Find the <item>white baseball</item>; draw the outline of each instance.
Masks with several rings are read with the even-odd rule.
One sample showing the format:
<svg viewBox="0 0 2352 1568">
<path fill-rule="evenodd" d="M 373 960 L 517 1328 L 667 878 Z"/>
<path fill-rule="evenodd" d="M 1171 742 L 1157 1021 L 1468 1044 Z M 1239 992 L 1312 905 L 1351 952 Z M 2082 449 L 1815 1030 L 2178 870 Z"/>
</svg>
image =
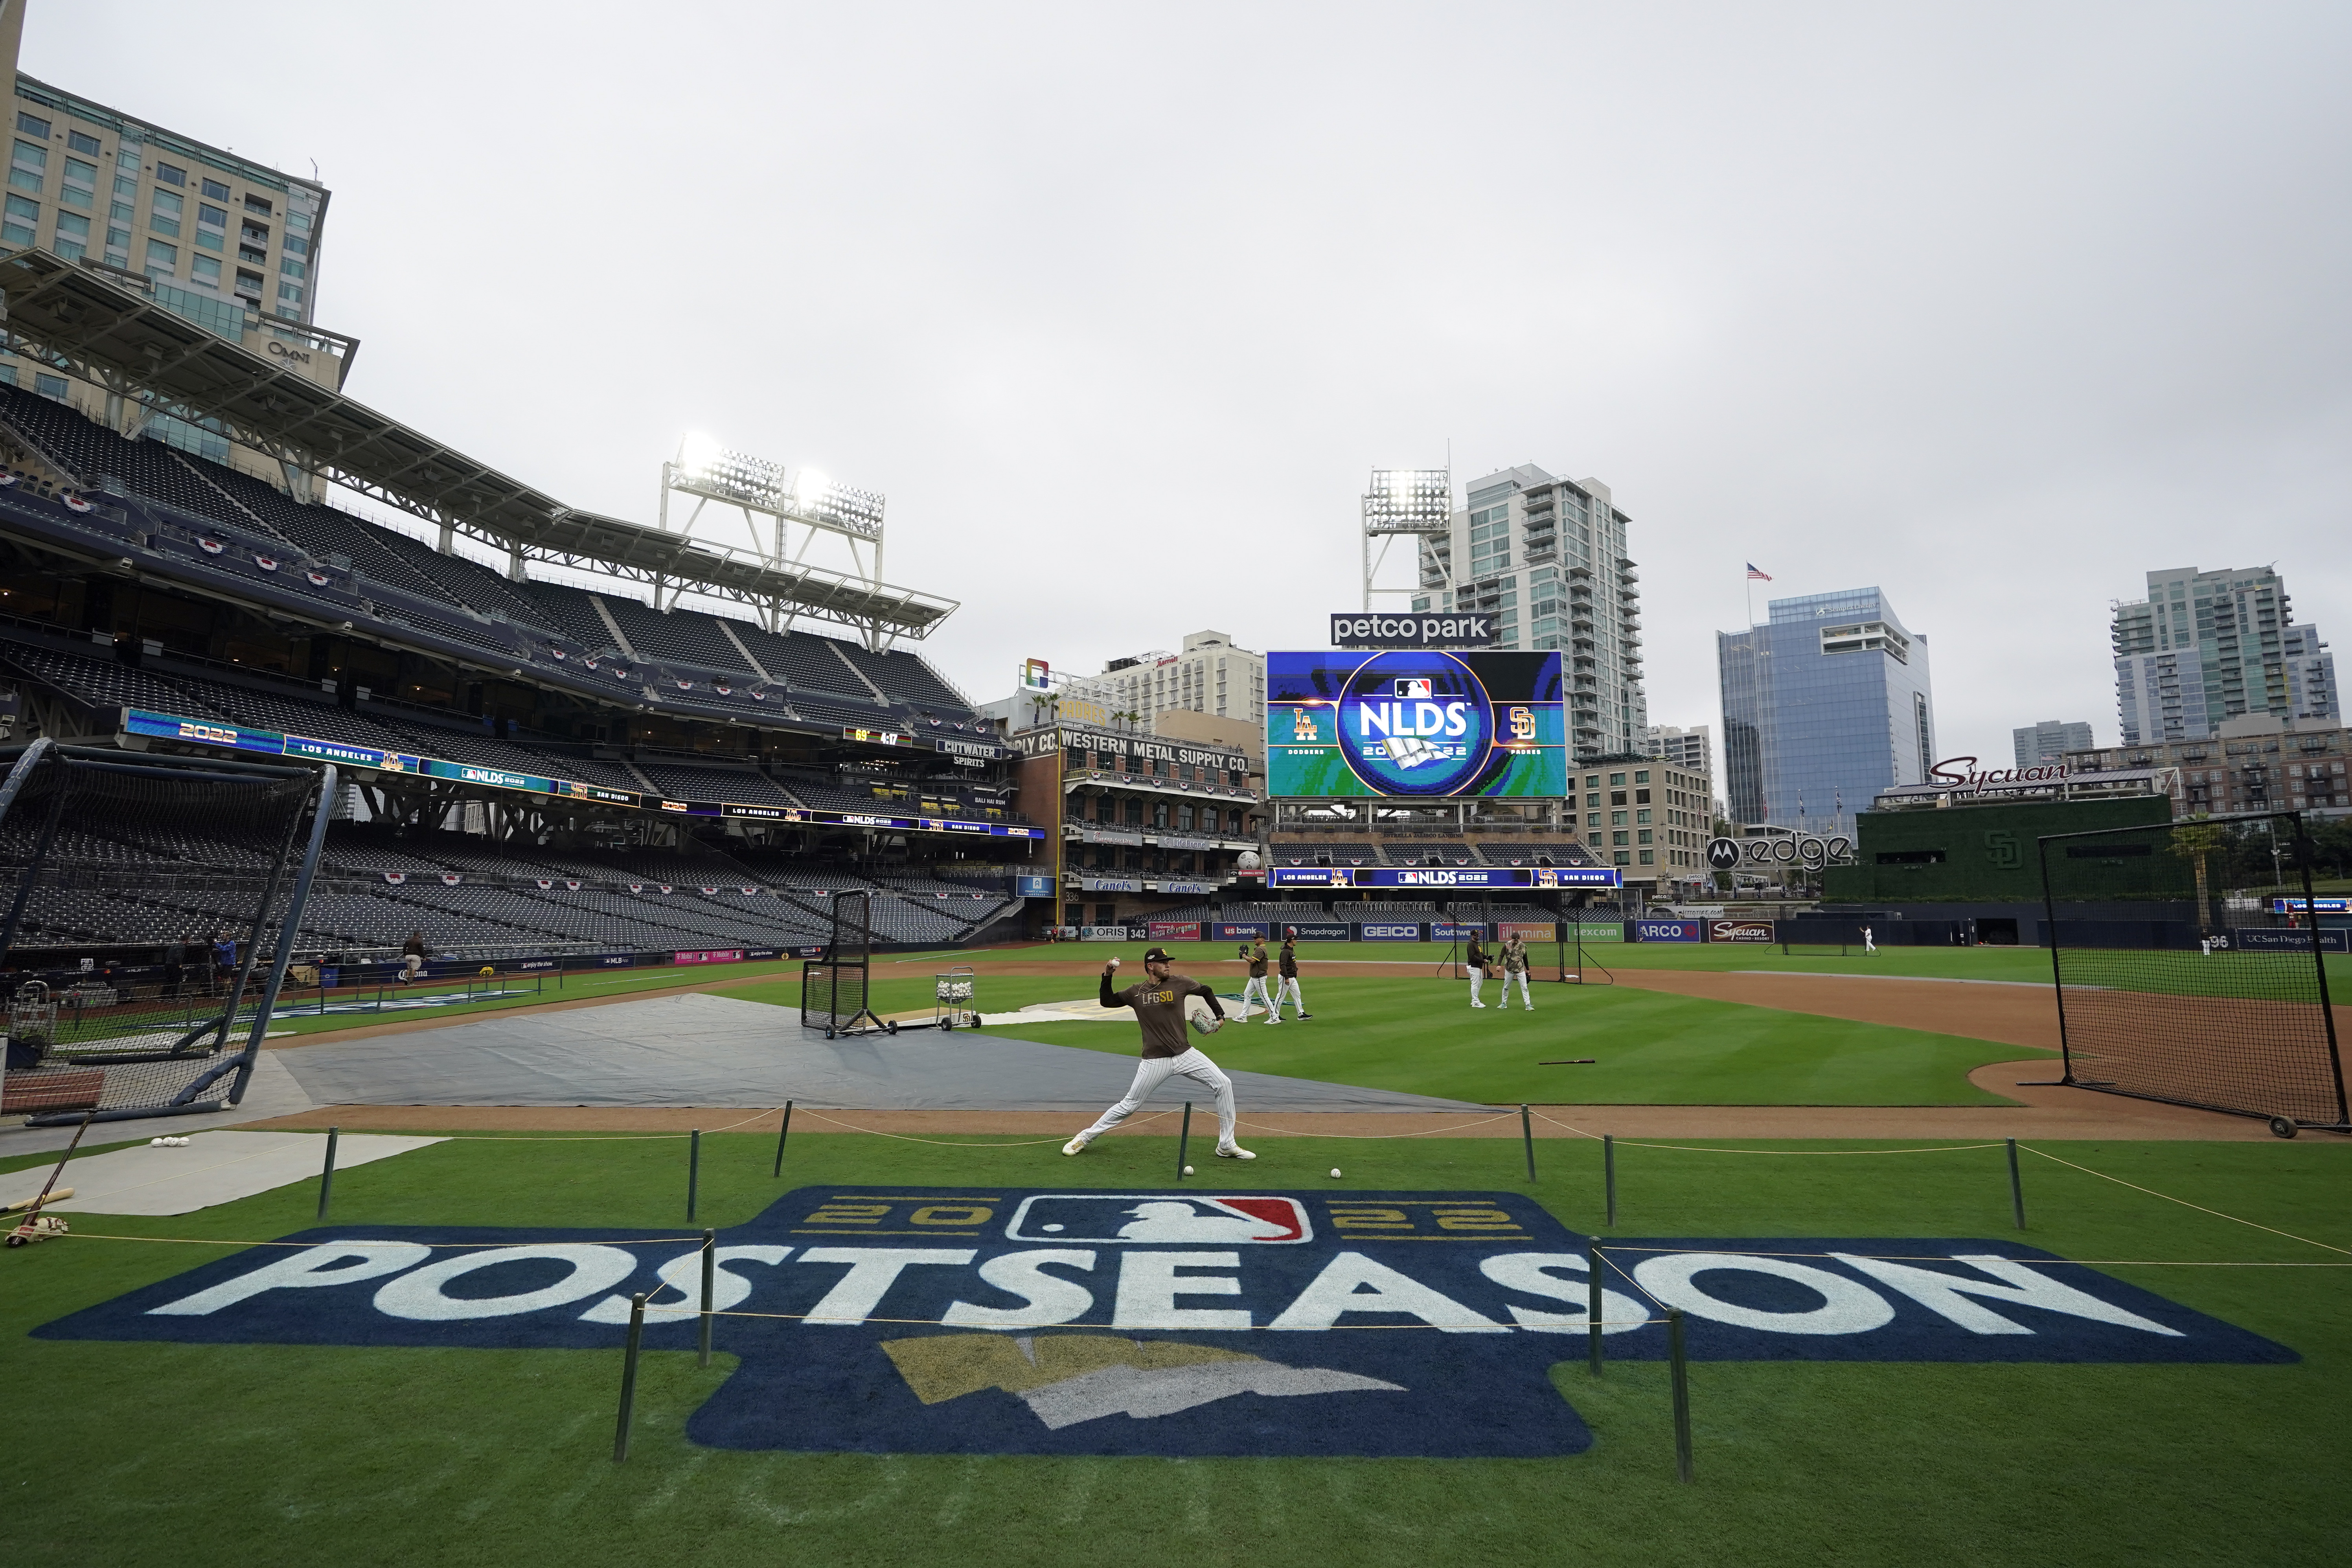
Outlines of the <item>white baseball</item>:
<svg viewBox="0 0 2352 1568">
<path fill-rule="evenodd" d="M 1342 1173 L 1339 1168 L 1334 1166 L 1329 1173 L 1331 1177 L 1336 1178 L 1339 1178 Z"/>
<path fill-rule="evenodd" d="M 1118 957 L 1115 956 L 1108 961 L 1108 966 L 1115 970 L 1120 966 L 1121 961 Z"/>
<path fill-rule="evenodd" d="M 151 1138 L 150 1147 L 163 1147 L 166 1141 L 161 1136 Z"/>
<path fill-rule="evenodd" d="M 1194 1166 L 1188 1164 L 1183 1167 L 1183 1175 L 1190 1176 L 1194 1174 Z"/>
</svg>

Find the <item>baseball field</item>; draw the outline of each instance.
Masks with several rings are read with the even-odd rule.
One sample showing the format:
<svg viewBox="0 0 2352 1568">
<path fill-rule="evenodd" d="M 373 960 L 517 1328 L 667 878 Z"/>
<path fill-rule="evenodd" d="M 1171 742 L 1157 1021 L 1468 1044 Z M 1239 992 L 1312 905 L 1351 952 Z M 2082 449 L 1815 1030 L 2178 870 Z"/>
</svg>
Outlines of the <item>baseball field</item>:
<svg viewBox="0 0 2352 1568">
<path fill-rule="evenodd" d="M 68 1237 L 0 1255 L 0 1363 L 22 1403 L 12 1561 L 617 1563 L 688 1553 L 699 1561 L 1216 1562 L 2322 1562 L 2352 1524 L 2342 1403 L 2352 1394 L 2352 1153 L 2340 1137 L 2270 1138 L 2257 1121 L 2046 1086 L 2057 1037 L 2044 953 L 1899 949 L 1868 959 L 1631 948 L 1604 954 L 1612 984 L 1537 985 L 1534 1010 L 1475 1010 L 1431 951 L 1302 950 L 1307 1023 L 1235 1024 L 1201 1043 L 1228 1071 L 1390 1093 L 1393 1110 L 1240 1111 L 1250 1163 L 1216 1160 L 1208 1096 L 1175 1086 L 1076 1159 L 1059 1150 L 1092 1110 L 801 1100 L 795 1110 L 677 1103 L 649 1079 L 644 1104 L 327 1103 L 149 1149 L 169 1124 L 94 1126 L 60 1178 L 117 1205 L 68 1207 Z M 1134 1023 L 1005 1016 L 1090 997 L 1102 958 L 1136 948 L 915 955 L 877 966 L 876 1011 L 928 1015 L 935 970 L 970 965 L 988 1028 L 803 1042 L 788 965 L 655 975 L 392 1014 L 283 1019 L 270 1052 L 415 1053 L 453 1027 L 482 1052 L 524 1049 L 522 1028 L 693 994 L 773 1032 L 774 1050 L 852 1054 L 887 1074 L 894 1051 L 1061 1051 L 1074 1075 L 1135 1052 Z M 0 1183 L 46 1180 L 58 1152 L 0 1129 Z M 1244 983 L 1227 951 L 1194 948 L 1178 964 L 1229 995 Z M 619 1462 L 631 1296 L 649 1297 Z M 330 1125 L 346 1161 L 321 1191 Z"/>
</svg>

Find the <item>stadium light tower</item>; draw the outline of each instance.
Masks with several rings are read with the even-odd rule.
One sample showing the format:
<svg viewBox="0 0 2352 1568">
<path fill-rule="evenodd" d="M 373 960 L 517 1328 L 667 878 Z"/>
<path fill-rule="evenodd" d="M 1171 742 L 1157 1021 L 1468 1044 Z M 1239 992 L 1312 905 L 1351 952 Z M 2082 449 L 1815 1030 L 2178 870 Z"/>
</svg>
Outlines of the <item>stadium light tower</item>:
<svg viewBox="0 0 2352 1568">
<path fill-rule="evenodd" d="M 1370 487 L 1362 498 L 1362 555 L 1363 610 L 1371 610 L 1375 593 L 1411 594 L 1414 588 L 1374 588 L 1374 578 L 1396 536 L 1414 536 L 1425 542 L 1449 536 L 1453 507 L 1450 469 L 1375 469 L 1371 471 Z M 1446 589 L 1454 586 L 1447 554 L 1423 543 L 1419 553 L 1436 562 Z M 1373 540 L 1380 540 L 1379 555 L 1373 555 Z"/>
<path fill-rule="evenodd" d="M 812 468 L 791 472 L 782 465 L 729 449 L 707 434 L 691 432 L 683 437 L 676 457 L 663 465 L 659 521 L 662 530 L 692 538 L 714 502 L 721 510 L 714 523 L 730 511 L 739 514 L 752 550 L 766 566 L 782 570 L 802 563 L 820 533 L 836 536 L 846 542 L 854 576 L 872 590 L 883 587 L 884 496 L 838 484 Z M 772 632 L 787 630 L 795 611 L 772 602 L 764 608 L 763 619 Z M 695 506 L 675 528 L 671 521 L 672 494 L 694 497 Z M 673 605 L 683 586 L 672 588 L 668 599 Z M 735 540 L 719 542 L 740 549 Z"/>
</svg>

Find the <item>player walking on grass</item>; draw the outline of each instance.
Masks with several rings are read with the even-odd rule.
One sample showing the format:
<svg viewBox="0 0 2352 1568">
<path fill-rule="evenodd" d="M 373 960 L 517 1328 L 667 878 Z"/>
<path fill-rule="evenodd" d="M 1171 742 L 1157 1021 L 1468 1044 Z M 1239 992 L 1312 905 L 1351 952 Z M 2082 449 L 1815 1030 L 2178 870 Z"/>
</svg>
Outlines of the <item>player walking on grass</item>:
<svg viewBox="0 0 2352 1568">
<path fill-rule="evenodd" d="M 1512 983 L 1516 979 L 1526 1010 L 1534 1010 L 1528 990 L 1529 959 L 1523 936 L 1515 931 L 1505 938 L 1500 953 L 1504 976 L 1504 987 L 1501 1005 L 1507 1011 Z"/>
<path fill-rule="evenodd" d="M 1279 1009 L 1283 1001 L 1288 1000 L 1296 1008 L 1296 1021 L 1306 1021 L 1313 1016 L 1304 1007 L 1298 982 L 1298 971 L 1296 952 L 1297 927 L 1286 927 L 1284 942 L 1279 951 L 1277 963 L 1280 980 L 1268 1020 L 1269 1026 L 1279 1023 Z"/>
<path fill-rule="evenodd" d="M 1484 943 L 1483 933 L 1475 931 L 1468 940 L 1465 960 L 1468 968 L 1471 998 L 1470 1007 L 1483 1009 L 1486 1005 L 1481 998 L 1482 988 L 1491 963 L 1491 958 Z M 1507 984 L 1504 1005 L 1507 1006 Z"/>
<path fill-rule="evenodd" d="M 1118 1126 L 1144 1103 L 1162 1082 L 1171 1076 L 1186 1077 L 1214 1094 L 1220 1129 L 1216 1156 L 1244 1161 L 1256 1157 L 1235 1142 L 1235 1103 L 1231 1079 L 1186 1037 L 1185 998 L 1196 994 L 1205 997 L 1214 1021 L 1205 1025 L 1202 1032 L 1213 1032 L 1225 1018 L 1214 988 L 1172 973 L 1170 954 L 1156 945 L 1146 951 L 1143 961 L 1149 980 L 1114 993 L 1111 983 L 1119 960 L 1112 959 L 1102 972 L 1098 1001 L 1103 1007 L 1130 1006 L 1138 1016 L 1142 1039 L 1141 1059 L 1127 1095 L 1062 1148 L 1065 1155 L 1078 1155 L 1097 1137 Z"/>
<path fill-rule="evenodd" d="M 1242 952 L 1248 963 L 1248 978 L 1240 1007 L 1235 1016 L 1245 1022 L 1253 999 L 1265 1008 L 1272 1022 L 1275 1013 L 1275 1003 L 1267 988 L 1268 957 L 1263 938 L 1255 938 Z"/>
</svg>

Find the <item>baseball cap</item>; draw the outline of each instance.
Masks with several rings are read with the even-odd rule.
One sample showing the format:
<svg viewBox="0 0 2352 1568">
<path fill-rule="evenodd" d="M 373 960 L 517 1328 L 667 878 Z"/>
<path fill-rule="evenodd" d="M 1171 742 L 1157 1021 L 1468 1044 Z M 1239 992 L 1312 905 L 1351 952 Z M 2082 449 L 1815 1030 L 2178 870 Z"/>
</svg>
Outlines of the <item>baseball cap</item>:
<svg viewBox="0 0 2352 1568">
<path fill-rule="evenodd" d="M 1157 962 L 1163 963 L 1172 962 L 1172 957 L 1163 946 L 1151 946 L 1143 955 L 1143 962 L 1147 963 Z"/>
</svg>

